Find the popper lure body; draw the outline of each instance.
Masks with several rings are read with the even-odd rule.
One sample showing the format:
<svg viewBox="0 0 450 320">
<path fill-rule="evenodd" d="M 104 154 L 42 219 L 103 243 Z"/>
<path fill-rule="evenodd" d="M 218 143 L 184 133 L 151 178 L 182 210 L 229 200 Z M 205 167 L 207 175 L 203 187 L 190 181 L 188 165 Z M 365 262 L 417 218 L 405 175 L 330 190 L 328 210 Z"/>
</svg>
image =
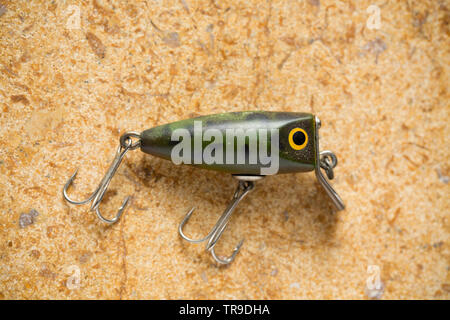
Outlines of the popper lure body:
<svg viewBox="0 0 450 320">
<path fill-rule="evenodd" d="M 193 243 L 207 241 L 206 248 L 218 263 L 227 264 L 233 261 L 243 242 L 239 243 L 229 257 L 219 258 L 213 249 L 223 233 L 236 206 L 254 188 L 254 182 L 266 176 L 281 173 L 290 173 L 315 171 L 316 176 L 338 210 L 344 209 L 343 202 L 322 173 L 322 168 L 330 180 L 334 178 L 333 170 L 337 164 L 337 158 L 332 151 L 319 151 L 319 130 L 321 123 L 317 116 L 307 113 L 253 111 L 255 112 L 235 112 L 197 117 L 159 126 L 146 130 L 141 133 L 129 132 L 121 136 L 116 155 L 107 172 L 97 188 L 87 200 L 75 201 L 68 197 L 67 190 L 75 178 L 77 171 L 72 175 L 63 188 L 63 196 L 71 204 L 82 204 L 92 201 L 91 208 L 103 222 L 112 224 L 119 220 L 127 204 L 129 197 L 126 198 L 113 219 L 107 219 L 99 212 L 99 206 L 113 176 L 127 152 L 139 148 L 146 153 L 169 160 L 177 164 L 187 164 L 232 174 L 239 182 L 231 202 L 208 235 L 201 239 L 192 239 L 183 234 L 183 228 L 195 209 L 189 211 L 179 226 L 178 232 L 182 238 Z"/>
</svg>

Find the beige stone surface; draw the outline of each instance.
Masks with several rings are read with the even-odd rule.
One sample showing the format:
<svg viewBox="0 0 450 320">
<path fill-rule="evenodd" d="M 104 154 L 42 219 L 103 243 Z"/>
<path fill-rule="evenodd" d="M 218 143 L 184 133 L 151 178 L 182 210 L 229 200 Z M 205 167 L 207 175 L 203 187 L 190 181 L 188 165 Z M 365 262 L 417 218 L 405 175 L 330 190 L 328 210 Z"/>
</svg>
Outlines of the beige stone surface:
<svg viewBox="0 0 450 320">
<path fill-rule="evenodd" d="M 334 298 L 364 299 L 374 295 L 385 299 L 412 298 L 449 299 L 450 284 L 449 267 L 449 67 L 450 3 L 446 1 L 337 1 L 315 0 L 293 1 L 201 1 L 197 0 L 119 1 L 114 0 L 74 1 L 0 0 L 0 271 L 0 299 L 142 299 L 254 298 L 263 299 Z M 315 113 L 322 119 L 321 148 L 333 150 L 340 158 L 333 185 L 345 201 L 347 210 L 334 213 L 330 202 L 312 173 L 269 177 L 257 183 L 255 189 L 238 208 L 217 248 L 218 253 L 228 254 L 241 237 L 247 239 L 235 262 L 228 267 L 216 267 L 202 245 L 192 245 L 180 240 L 176 228 L 188 209 L 195 204 L 197 209 L 185 231 L 198 238 L 211 228 L 231 197 L 236 183 L 229 175 L 178 165 L 135 151 L 129 153 L 113 181 L 102 211 L 112 217 L 126 194 L 134 196 L 121 222 L 111 227 L 103 225 L 86 206 L 70 206 L 62 199 L 61 188 L 75 168 L 80 168 L 72 194 L 80 198 L 89 194 L 104 174 L 116 148 L 120 134 L 198 115 L 241 110 L 302 111 Z M 378 29 L 369 29 L 374 13 L 369 5 L 378 5 L 382 21 Z M 371 293 L 366 284 L 376 278 L 379 269 L 382 289 Z"/>
</svg>

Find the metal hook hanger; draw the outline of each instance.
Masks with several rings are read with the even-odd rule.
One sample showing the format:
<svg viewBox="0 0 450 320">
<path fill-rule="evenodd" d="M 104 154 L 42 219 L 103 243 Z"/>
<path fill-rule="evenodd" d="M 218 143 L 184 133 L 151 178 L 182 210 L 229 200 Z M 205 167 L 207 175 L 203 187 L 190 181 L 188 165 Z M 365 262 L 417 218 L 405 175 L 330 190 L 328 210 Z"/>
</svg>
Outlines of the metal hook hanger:
<svg viewBox="0 0 450 320">
<path fill-rule="evenodd" d="M 331 181 L 334 177 L 333 169 L 337 164 L 337 158 L 335 154 L 331 151 L 326 150 L 321 152 L 319 150 L 319 134 L 318 132 L 321 126 L 321 121 L 316 115 L 315 119 L 316 123 L 315 137 L 316 149 L 316 158 L 315 173 L 317 178 L 319 182 L 324 188 L 327 193 L 333 202 L 337 210 L 342 210 L 346 208 L 341 198 L 337 193 L 332 187 L 322 173 L 321 168 L 325 170 L 327 176 Z"/>
<path fill-rule="evenodd" d="M 234 249 L 232 254 L 228 257 L 220 258 L 215 254 L 215 246 L 225 230 L 233 212 L 237 206 L 242 200 L 254 187 L 254 181 L 262 178 L 262 176 L 244 176 L 234 175 L 235 178 L 239 180 L 238 185 L 231 201 L 208 235 L 201 239 L 192 239 L 186 236 L 183 232 L 183 228 L 191 216 L 195 209 L 195 207 L 190 210 L 180 224 L 178 230 L 181 237 L 185 240 L 192 243 L 199 243 L 208 240 L 206 246 L 206 250 L 211 252 L 211 254 L 215 261 L 221 264 L 226 265 L 232 262 L 235 258 L 243 243 L 244 239 L 242 239 Z"/>
<path fill-rule="evenodd" d="M 113 219 L 107 219 L 99 212 L 99 206 L 106 192 L 113 177 L 121 163 L 126 153 L 130 150 L 134 150 L 140 146 L 140 134 L 135 132 L 128 132 L 120 137 L 120 143 L 115 156 L 109 168 L 96 189 L 86 200 L 79 201 L 71 200 L 67 194 L 67 190 L 73 182 L 77 174 L 78 168 L 65 184 L 63 190 L 63 198 L 70 203 L 76 205 L 81 205 L 86 203 L 92 201 L 90 209 L 91 211 L 95 211 L 99 219 L 105 223 L 112 224 L 118 221 L 122 215 L 126 206 L 127 206 L 130 196 L 126 197 Z M 132 137 L 139 139 L 139 140 L 133 144 Z"/>
</svg>

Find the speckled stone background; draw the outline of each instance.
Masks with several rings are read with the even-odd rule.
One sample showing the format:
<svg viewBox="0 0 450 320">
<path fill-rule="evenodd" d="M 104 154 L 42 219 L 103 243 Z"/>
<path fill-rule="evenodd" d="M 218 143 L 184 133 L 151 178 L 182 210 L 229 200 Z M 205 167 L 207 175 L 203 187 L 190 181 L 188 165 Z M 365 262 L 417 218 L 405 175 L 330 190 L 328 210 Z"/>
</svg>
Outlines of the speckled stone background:
<svg viewBox="0 0 450 320">
<path fill-rule="evenodd" d="M 328 1 L 324 0 L 246 1 L 151 0 L 145 1 L 12 1 L 0 1 L 0 299 L 98 299 L 186 299 L 240 298 L 282 299 L 315 298 L 388 299 L 407 298 L 448 299 L 450 290 L 449 259 L 449 122 L 450 8 L 449 1 Z M 348 205 L 345 211 L 336 212 L 312 173 L 269 177 L 257 183 L 254 191 L 240 204 L 216 250 L 227 255 L 242 236 L 246 240 L 235 262 L 228 267 L 216 267 L 202 245 L 192 245 L 180 240 L 176 228 L 190 206 L 198 206 L 185 232 L 199 238 L 210 229 L 232 196 L 236 182 L 228 175 L 174 164 L 136 151 L 129 153 L 113 181 L 102 211 L 111 218 L 126 194 L 134 196 L 121 222 L 108 228 L 85 206 L 70 206 L 63 200 L 60 189 L 77 166 L 81 169 L 70 194 L 81 199 L 92 191 L 105 172 L 123 131 L 140 130 L 193 116 L 240 110 L 306 111 L 317 114 L 322 120 L 321 147 L 333 150 L 340 157 L 333 185 Z M 382 20 L 376 25 L 377 7 Z"/>
</svg>

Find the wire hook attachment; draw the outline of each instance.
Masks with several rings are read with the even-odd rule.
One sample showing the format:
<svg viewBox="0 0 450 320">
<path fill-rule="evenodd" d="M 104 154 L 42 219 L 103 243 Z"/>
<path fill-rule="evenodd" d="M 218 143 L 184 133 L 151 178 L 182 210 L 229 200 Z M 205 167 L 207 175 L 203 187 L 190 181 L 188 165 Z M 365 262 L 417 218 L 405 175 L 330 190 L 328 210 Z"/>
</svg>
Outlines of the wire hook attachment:
<svg viewBox="0 0 450 320">
<path fill-rule="evenodd" d="M 331 151 L 324 151 L 320 152 L 319 145 L 319 130 L 321 126 L 320 120 L 316 115 L 315 120 L 316 124 L 315 133 L 316 155 L 315 173 L 317 178 L 319 182 L 323 187 L 328 195 L 331 199 L 335 206 L 338 211 L 346 208 L 341 198 L 329 183 L 322 173 L 321 168 L 325 170 L 327 176 L 330 180 L 334 178 L 334 174 L 333 170 L 337 163 L 337 158 L 335 154 Z"/>
<path fill-rule="evenodd" d="M 99 212 L 99 206 L 108 188 L 111 181 L 122 161 L 126 153 L 130 150 L 134 150 L 140 147 L 140 134 L 135 132 L 128 132 L 121 136 L 119 145 L 114 158 L 109 168 L 96 189 L 86 200 L 79 201 L 73 200 L 67 195 L 67 190 L 73 182 L 77 174 L 78 168 L 73 174 L 66 183 L 63 188 L 63 197 L 68 202 L 75 205 L 81 205 L 86 203 L 92 201 L 90 209 L 91 211 L 95 211 L 100 220 L 108 224 L 113 224 L 117 222 L 123 214 L 124 210 L 127 205 L 130 198 L 129 196 L 125 198 L 116 215 L 113 219 L 107 219 Z M 133 143 L 132 138 L 139 138 L 137 142 Z"/>
<path fill-rule="evenodd" d="M 234 249 L 232 253 L 229 257 L 219 258 L 215 252 L 214 248 L 227 226 L 232 214 L 236 207 L 242 200 L 254 187 L 254 181 L 263 177 L 260 176 L 233 176 L 239 180 L 240 180 L 236 190 L 230 203 L 207 236 L 201 239 L 192 239 L 186 236 L 183 231 L 183 228 L 191 216 L 195 209 L 195 207 L 190 210 L 180 224 L 178 230 L 181 237 L 185 240 L 192 243 L 199 243 L 208 240 L 206 246 L 206 250 L 210 252 L 215 261 L 220 264 L 225 265 L 229 264 L 234 260 L 244 241 L 244 239 L 241 240 Z"/>
</svg>

